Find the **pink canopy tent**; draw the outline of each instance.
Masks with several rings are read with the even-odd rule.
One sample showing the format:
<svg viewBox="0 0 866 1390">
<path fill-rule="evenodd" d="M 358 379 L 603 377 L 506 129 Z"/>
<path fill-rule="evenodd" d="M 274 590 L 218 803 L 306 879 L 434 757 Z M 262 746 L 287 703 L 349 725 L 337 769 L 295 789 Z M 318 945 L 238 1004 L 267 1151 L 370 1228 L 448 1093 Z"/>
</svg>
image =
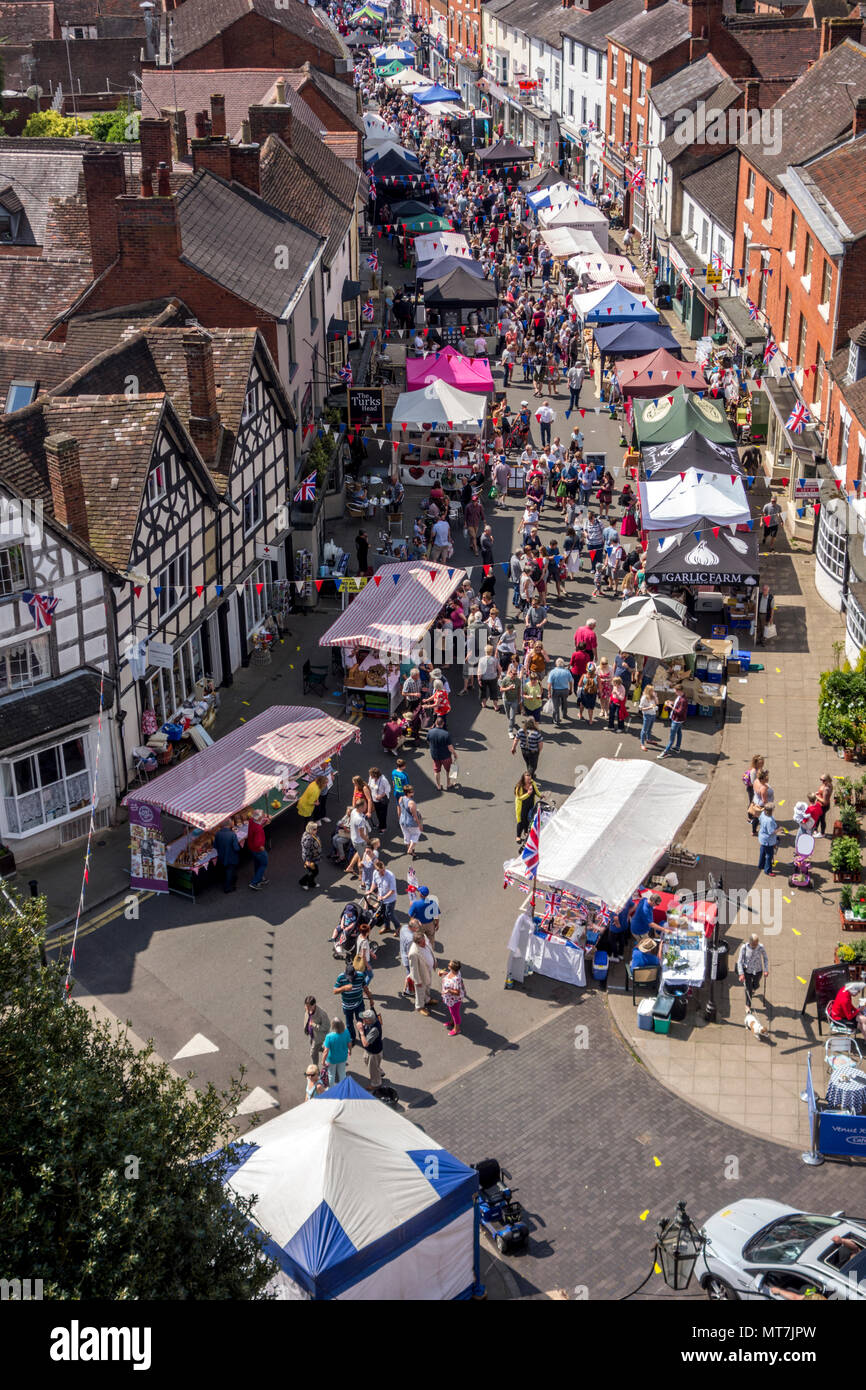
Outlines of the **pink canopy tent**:
<svg viewBox="0 0 866 1390">
<path fill-rule="evenodd" d="M 469 359 L 450 346 L 446 346 L 440 351 L 428 354 L 425 358 L 406 359 L 407 391 L 419 390 L 434 380 L 440 380 L 462 391 L 490 393 L 495 389 L 488 359 L 484 358 Z"/>
<path fill-rule="evenodd" d="M 647 355 L 618 362 L 615 370 L 623 395 L 644 398 L 655 398 L 666 394 L 679 385 L 694 391 L 706 391 L 710 388 L 697 362 L 680 361 L 665 349 L 657 349 Z"/>
</svg>

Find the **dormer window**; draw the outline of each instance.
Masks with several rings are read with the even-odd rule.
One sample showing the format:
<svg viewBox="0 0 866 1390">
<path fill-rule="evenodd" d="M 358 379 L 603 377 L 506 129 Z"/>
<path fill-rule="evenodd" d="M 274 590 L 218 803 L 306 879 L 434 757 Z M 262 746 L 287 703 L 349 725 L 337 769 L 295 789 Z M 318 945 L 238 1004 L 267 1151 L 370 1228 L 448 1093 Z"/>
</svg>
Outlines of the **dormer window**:
<svg viewBox="0 0 866 1390">
<path fill-rule="evenodd" d="M 850 382 L 859 381 L 866 373 L 866 350 L 852 340 L 849 345 L 849 354 L 847 375 Z"/>
<path fill-rule="evenodd" d="M 13 243 L 17 240 L 23 207 L 21 202 L 11 185 L 7 185 L 0 193 L 0 243 L 9 244 Z"/>
</svg>

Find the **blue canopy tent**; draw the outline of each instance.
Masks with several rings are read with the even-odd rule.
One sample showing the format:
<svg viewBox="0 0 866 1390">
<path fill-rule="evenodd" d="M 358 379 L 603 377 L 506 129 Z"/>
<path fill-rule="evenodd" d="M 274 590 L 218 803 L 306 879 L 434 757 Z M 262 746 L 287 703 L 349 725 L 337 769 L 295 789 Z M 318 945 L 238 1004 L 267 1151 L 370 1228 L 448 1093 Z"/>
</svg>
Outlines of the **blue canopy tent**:
<svg viewBox="0 0 866 1390">
<path fill-rule="evenodd" d="M 458 102 L 462 100 L 460 92 L 454 89 L 448 89 L 435 82 L 430 86 L 414 93 L 413 98 L 417 104 L 426 105 L 437 102 L 454 101 Z"/>
<path fill-rule="evenodd" d="M 637 356 L 648 353 L 658 348 L 665 348 L 674 356 L 681 357 L 682 349 L 671 331 L 664 323 L 631 322 L 627 323 L 610 323 L 593 325 L 595 341 L 602 357 L 620 357 Z"/>
<path fill-rule="evenodd" d="M 252 1215 L 256 1229 L 265 1233 L 265 1249 L 280 1268 L 271 1288 L 279 1297 L 316 1300 L 435 1301 L 471 1298 L 479 1289 L 479 1231 L 474 1198 L 478 1188 L 478 1173 L 451 1155 L 416 1126 L 348 1078 L 323 1093 L 249 1132 L 237 1146 L 238 1157 L 223 1179 L 229 1196 L 256 1197 Z"/>
<path fill-rule="evenodd" d="M 648 300 L 639 298 L 629 291 L 619 281 L 615 281 L 592 308 L 584 316 L 584 323 L 588 325 L 626 323 L 657 323 L 660 315 Z"/>
</svg>

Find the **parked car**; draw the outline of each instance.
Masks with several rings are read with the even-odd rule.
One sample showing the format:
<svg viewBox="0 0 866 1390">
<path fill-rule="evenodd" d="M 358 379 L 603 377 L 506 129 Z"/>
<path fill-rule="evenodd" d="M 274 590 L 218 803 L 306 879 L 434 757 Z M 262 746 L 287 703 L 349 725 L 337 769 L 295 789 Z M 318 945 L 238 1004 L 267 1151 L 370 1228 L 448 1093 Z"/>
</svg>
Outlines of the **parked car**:
<svg viewBox="0 0 866 1390">
<path fill-rule="evenodd" d="M 701 1285 L 711 1300 L 756 1300 L 785 1297 L 772 1291 L 779 1288 L 799 1295 L 813 1289 L 833 1300 L 866 1299 L 866 1218 L 847 1218 L 841 1210 L 828 1216 L 806 1213 L 771 1199 L 751 1198 L 737 1201 L 708 1218 L 701 1230 L 707 1241 L 698 1262 L 697 1272 Z"/>
</svg>

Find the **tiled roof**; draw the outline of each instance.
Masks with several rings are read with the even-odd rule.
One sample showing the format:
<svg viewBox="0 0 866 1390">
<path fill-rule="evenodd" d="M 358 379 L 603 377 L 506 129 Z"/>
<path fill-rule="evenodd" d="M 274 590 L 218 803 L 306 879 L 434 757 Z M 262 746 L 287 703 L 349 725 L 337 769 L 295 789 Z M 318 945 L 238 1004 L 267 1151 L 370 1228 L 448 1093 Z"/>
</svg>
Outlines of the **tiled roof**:
<svg viewBox="0 0 866 1390">
<path fill-rule="evenodd" d="M 12 693 L 0 699 L 0 750 L 9 750 L 83 721 L 96 719 L 100 709 L 100 689 L 102 685 L 102 707 L 109 711 L 114 705 L 114 683 L 107 677 L 102 681 L 99 673 L 94 671 L 79 671 L 63 676 L 32 689 Z"/>
<path fill-rule="evenodd" d="M 562 12 L 561 8 L 551 4 L 549 0 L 511 0 L 511 2 L 497 12 L 497 17 L 501 22 L 516 28 L 538 40 L 543 40 L 553 47 L 561 49 Z"/>
<path fill-rule="evenodd" d="M 0 140 L 0 189 L 10 185 L 22 203 L 23 213 L 18 235 L 20 243 L 43 247 L 47 225 L 57 200 L 66 200 L 79 197 L 82 166 L 82 155 L 79 147 L 70 151 L 44 148 L 31 141 L 22 142 L 12 139 Z"/>
<path fill-rule="evenodd" d="M 817 188 L 824 202 L 829 205 L 844 225 L 851 239 L 858 239 L 866 234 L 866 135 L 862 135 L 812 162 L 804 172 Z"/>
<path fill-rule="evenodd" d="M 598 50 L 606 50 L 606 36 L 612 30 L 643 13 L 645 0 L 610 0 L 592 13 L 574 7 L 560 12 L 560 27 L 563 34 L 571 36 L 578 42 Z"/>
<path fill-rule="evenodd" d="M 299 69 L 290 71 L 285 75 L 287 83 L 298 89 L 306 82 L 310 82 L 322 96 L 342 114 L 360 133 L 364 132 L 363 120 L 358 105 L 358 95 L 356 89 L 338 78 L 317 69 L 308 62 Z"/>
<path fill-rule="evenodd" d="M 358 136 L 353 132 L 325 132 L 322 137 L 325 144 L 345 163 L 354 167 L 356 172 L 360 172 L 358 168 Z"/>
<path fill-rule="evenodd" d="M 781 149 L 772 152 L 757 144 L 741 142 L 740 147 L 744 155 L 763 175 L 776 182 L 790 164 L 802 165 L 834 144 L 852 127 L 852 101 L 859 95 L 866 96 L 866 48 L 850 40 L 845 40 L 808 69 L 788 90 L 773 108 L 774 116 L 778 111 Z"/>
<path fill-rule="evenodd" d="M 849 382 L 847 375 L 849 360 L 849 352 L 847 343 L 828 363 L 828 372 L 846 401 L 848 407 L 860 425 L 866 425 L 866 376 L 854 382 Z M 866 323 L 855 328 L 849 336 L 861 346 L 866 346 Z"/>
<path fill-rule="evenodd" d="M 733 35 L 740 47 L 748 54 L 753 66 L 754 75 L 767 79 L 776 78 L 795 78 L 804 72 L 808 63 L 817 59 L 820 46 L 820 28 L 758 27 L 753 29 L 738 26 Z"/>
<path fill-rule="evenodd" d="M 696 62 L 686 66 L 660 83 L 652 85 L 649 97 L 662 119 L 672 115 L 679 109 L 687 107 L 701 98 L 705 98 L 718 87 L 724 74 L 717 64 L 707 55 Z"/>
<path fill-rule="evenodd" d="M 725 230 L 733 233 L 736 218 L 737 182 L 739 155 L 736 150 L 732 150 L 719 159 L 682 179 L 683 190 L 691 196 Z"/>
<path fill-rule="evenodd" d="M 27 339 L 1 338 L 0 343 L 0 413 L 4 407 L 10 384 L 14 380 L 35 382 L 37 393 L 46 391 L 60 382 L 69 373 L 68 358 L 64 344 Z"/>
<path fill-rule="evenodd" d="M 177 196 L 182 243 L 182 260 L 242 299 L 276 318 L 282 317 L 305 278 L 324 241 L 240 185 L 228 183 L 208 171 L 199 170 L 185 184 Z M 274 254 L 277 246 L 286 247 L 285 258 Z M 284 258 L 288 268 L 281 268 Z"/>
<path fill-rule="evenodd" d="M 0 302 L 2 306 L 2 326 L 6 335 L 18 337 L 41 337 L 91 283 L 92 276 L 90 262 L 50 260 L 40 257 L 0 257 Z"/>
<path fill-rule="evenodd" d="M 678 0 L 668 0 L 665 4 L 649 12 L 642 10 L 633 18 L 608 30 L 611 40 L 640 59 L 649 62 L 654 61 L 689 39 L 689 10 Z"/>
<path fill-rule="evenodd" d="M 170 18 L 174 57 L 178 61 L 195 52 L 248 14 L 254 12 L 296 36 L 310 42 L 326 53 L 336 58 L 344 57 L 344 49 L 332 31 L 320 21 L 315 11 L 300 0 L 184 0 L 183 4 L 163 18 L 163 23 Z"/>
<path fill-rule="evenodd" d="M 5 0 L 0 5 L 0 33 L 4 44 L 25 44 L 34 40 L 55 38 L 55 14 L 52 3 L 9 3 Z M 56 33 L 59 37 L 60 29 L 57 25 Z"/>
<path fill-rule="evenodd" d="M 177 107 L 186 112 L 188 138 L 195 137 L 195 113 L 203 110 L 210 111 L 210 96 L 216 93 L 224 95 L 226 103 L 226 130 L 231 141 L 239 141 L 242 121 L 247 118 L 250 106 L 264 103 L 272 92 L 279 74 L 272 69 L 237 69 L 221 70 L 147 69 L 142 70 L 142 110 L 153 116 L 163 109 Z M 287 102 L 292 108 L 294 118 L 316 131 L 321 130 L 322 122 L 290 84 L 291 74 L 287 74 Z"/>
<path fill-rule="evenodd" d="M 291 149 L 279 137 L 269 136 L 262 150 L 260 164 L 262 197 L 269 203 L 326 239 L 324 259 L 329 264 L 337 252 L 356 216 L 357 168 L 353 170 L 317 137 L 293 126 Z"/>
</svg>

